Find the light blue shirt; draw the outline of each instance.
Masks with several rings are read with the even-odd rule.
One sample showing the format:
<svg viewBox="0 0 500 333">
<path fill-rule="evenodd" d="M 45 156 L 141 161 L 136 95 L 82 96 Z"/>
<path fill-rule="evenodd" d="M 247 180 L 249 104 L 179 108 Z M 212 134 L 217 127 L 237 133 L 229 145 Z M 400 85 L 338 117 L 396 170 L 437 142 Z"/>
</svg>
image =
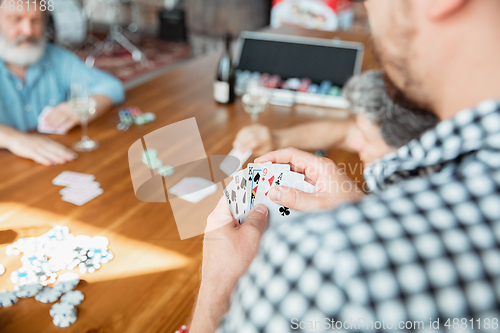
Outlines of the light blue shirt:
<svg viewBox="0 0 500 333">
<path fill-rule="evenodd" d="M 67 100 L 72 82 L 80 82 L 87 85 L 91 95 L 99 94 L 108 96 L 116 105 L 124 100 L 124 92 L 122 84 L 118 79 L 95 68 L 89 68 L 74 54 L 55 45 L 48 43 L 43 57 L 36 63 L 28 67 L 24 82 L 7 68 L 4 62 L 0 59 L 0 123 L 21 131 L 28 131 L 36 128 L 38 116 L 46 106 L 55 106 Z"/>
</svg>

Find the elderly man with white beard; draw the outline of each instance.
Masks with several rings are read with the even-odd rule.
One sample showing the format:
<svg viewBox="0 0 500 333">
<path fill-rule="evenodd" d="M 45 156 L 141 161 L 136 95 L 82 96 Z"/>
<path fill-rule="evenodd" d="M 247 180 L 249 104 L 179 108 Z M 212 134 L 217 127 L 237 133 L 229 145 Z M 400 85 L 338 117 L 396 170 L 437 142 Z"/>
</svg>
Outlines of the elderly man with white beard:
<svg viewBox="0 0 500 333">
<path fill-rule="evenodd" d="M 71 110 L 66 101 L 72 82 L 78 82 L 86 85 L 96 102 L 96 112 L 92 115 L 90 121 L 103 113 L 114 104 L 120 103 L 125 96 L 121 82 L 112 76 L 94 68 L 87 68 L 77 56 L 47 41 L 44 33 L 46 16 L 43 11 L 37 10 L 32 6 L 28 9 L 26 5 L 22 10 L 17 9 L 10 11 L 7 5 L 7 10 L 0 10 L 0 148 L 7 149 L 16 155 L 33 160 L 38 163 L 45 165 L 63 164 L 72 160 L 77 156 L 73 151 L 39 134 L 27 133 L 37 127 L 38 117 L 46 105 L 55 108 L 46 118 L 47 124 L 64 132 L 78 125 L 80 119 Z M 0 4 L 6 0 L 0 0 Z"/>
</svg>

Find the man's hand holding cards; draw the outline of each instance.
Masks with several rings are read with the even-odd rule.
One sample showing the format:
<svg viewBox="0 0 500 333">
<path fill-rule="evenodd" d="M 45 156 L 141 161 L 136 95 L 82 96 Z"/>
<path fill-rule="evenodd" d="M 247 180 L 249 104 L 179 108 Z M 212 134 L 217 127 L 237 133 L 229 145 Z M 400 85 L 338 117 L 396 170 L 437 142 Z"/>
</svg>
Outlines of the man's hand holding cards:
<svg viewBox="0 0 500 333">
<path fill-rule="evenodd" d="M 269 196 L 270 189 L 274 186 L 284 186 L 297 189 L 308 193 L 312 193 L 314 186 L 304 181 L 304 175 L 290 171 L 290 165 L 286 164 L 274 164 L 268 162 L 263 164 L 255 163 L 249 163 L 247 168 L 236 173 L 231 182 L 226 188 L 224 193 L 230 209 L 235 219 L 242 225 L 249 212 L 256 204 L 263 204 L 268 207 L 270 220 L 284 220 L 292 218 L 298 214 L 298 212 L 287 207 L 279 205 L 271 200 Z"/>
</svg>

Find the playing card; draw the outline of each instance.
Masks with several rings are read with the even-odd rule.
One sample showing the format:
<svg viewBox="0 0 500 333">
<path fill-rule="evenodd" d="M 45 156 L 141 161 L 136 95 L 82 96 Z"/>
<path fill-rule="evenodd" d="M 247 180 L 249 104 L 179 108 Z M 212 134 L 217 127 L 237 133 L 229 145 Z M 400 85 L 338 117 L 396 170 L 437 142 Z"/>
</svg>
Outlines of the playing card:
<svg viewBox="0 0 500 333">
<path fill-rule="evenodd" d="M 52 184 L 60 186 L 76 186 L 85 184 L 93 182 L 96 176 L 70 171 L 64 171 L 52 180 Z"/>
<path fill-rule="evenodd" d="M 217 190 L 217 184 L 214 184 L 210 186 L 202 189 L 193 193 L 187 194 L 180 197 L 178 197 L 192 203 L 197 203 L 216 192 Z"/>
<path fill-rule="evenodd" d="M 48 115 L 54 110 L 54 108 L 50 106 L 46 106 L 38 117 L 38 124 L 37 129 L 39 133 L 52 134 L 56 134 L 63 135 L 67 133 L 67 131 L 59 128 L 56 128 L 48 126 L 45 120 Z"/>
<path fill-rule="evenodd" d="M 207 191 L 207 193 L 213 190 L 213 185 L 217 185 L 211 181 L 201 177 L 185 177 L 175 185 L 171 187 L 167 192 L 178 197 L 181 197 L 185 199 L 185 195 L 189 195 L 208 188 L 212 187 L 212 189 Z"/>
<path fill-rule="evenodd" d="M 279 180 L 277 184 L 273 184 L 277 177 L 284 172 L 290 172 L 290 165 L 286 164 L 273 164 L 268 167 L 264 167 L 262 171 L 256 173 L 260 173 L 260 181 L 258 186 L 257 193 L 264 192 L 266 196 L 268 192 L 272 186 L 277 185 L 281 185 Z"/>
<path fill-rule="evenodd" d="M 247 190 L 248 196 L 250 200 L 250 209 L 252 209 L 254 205 L 255 196 L 256 196 L 262 175 L 267 176 L 268 171 L 272 164 L 271 161 L 263 164 L 255 163 L 249 163 L 247 169 L 247 179 L 249 183 L 248 186 L 251 186 Z"/>
<path fill-rule="evenodd" d="M 70 194 L 77 195 L 85 193 L 90 193 L 100 187 L 100 183 L 94 181 L 94 182 L 78 185 L 74 185 L 66 187 L 60 190 L 59 193 L 62 195 Z"/>
<path fill-rule="evenodd" d="M 63 195 L 68 194 L 78 194 L 84 192 L 88 193 L 93 190 L 96 190 L 102 185 L 97 182 L 90 182 L 92 183 L 87 183 L 83 184 L 75 185 L 68 186 L 59 191 L 59 194 Z"/>
<path fill-rule="evenodd" d="M 296 211 L 284 206 L 281 206 L 272 201 L 269 197 L 264 191 L 261 192 L 259 191 L 255 200 L 255 204 L 265 204 L 269 211 L 269 221 L 278 220 L 280 221 L 289 219 L 298 216 L 301 212 Z M 304 179 L 304 175 L 293 172 L 285 172 L 280 173 L 276 176 L 272 186 L 276 186 L 279 185 L 298 189 L 303 188 L 311 189 L 310 188 L 311 185 L 302 185 L 305 183 Z"/>
<path fill-rule="evenodd" d="M 239 151 L 238 149 L 234 148 L 233 148 L 229 154 L 227 155 L 236 157 L 240 161 L 239 165 L 236 170 L 234 170 L 233 163 L 231 163 L 232 160 L 227 158 L 222 161 L 219 167 L 226 175 L 231 176 L 237 171 L 240 170 L 243 165 L 246 161 L 252 154 L 252 150 L 249 150 L 245 152 Z"/>
<path fill-rule="evenodd" d="M 103 189 L 102 188 L 98 188 L 98 189 L 92 191 L 88 193 L 70 194 L 63 195 L 62 198 L 63 201 L 69 202 L 74 204 L 80 206 L 86 203 L 95 198 L 103 193 Z"/>
<path fill-rule="evenodd" d="M 248 182 L 245 175 L 246 170 L 241 170 L 234 175 L 233 179 L 224 191 L 224 194 L 228 203 L 228 205 L 235 219 L 241 223 L 246 217 L 249 211 L 249 202 L 247 188 Z"/>
</svg>

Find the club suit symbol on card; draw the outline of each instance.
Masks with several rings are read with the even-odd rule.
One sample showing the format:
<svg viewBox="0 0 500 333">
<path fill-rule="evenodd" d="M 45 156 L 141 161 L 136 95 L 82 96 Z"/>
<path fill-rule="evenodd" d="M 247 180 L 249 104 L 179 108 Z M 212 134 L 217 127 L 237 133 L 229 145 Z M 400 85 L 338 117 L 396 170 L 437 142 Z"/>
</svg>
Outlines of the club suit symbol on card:
<svg viewBox="0 0 500 333">
<path fill-rule="evenodd" d="M 279 212 L 280 212 L 282 216 L 286 216 L 290 215 L 290 209 L 286 207 L 283 206 L 279 208 Z"/>
<path fill-rule="evenodd" d="M 229 181 L 227 173 L 233 174 L 241 164 L 239 159 L 233 156 L 221 155 L 213 155 L 207 156 L 195 118 L 190 118 L 155 130 L 138 139 L 129 147 L 129 166 L 135 195 L 139 200 L 153 203 L 169 201 L 181 239 L 189 238 L 202 234 L 206 231 L 206 225 L 207 217 L 216 205 L 223 193 L 225 186 Z M 224 162 L 224 171 L 219 166 Z"/>
</svg>

